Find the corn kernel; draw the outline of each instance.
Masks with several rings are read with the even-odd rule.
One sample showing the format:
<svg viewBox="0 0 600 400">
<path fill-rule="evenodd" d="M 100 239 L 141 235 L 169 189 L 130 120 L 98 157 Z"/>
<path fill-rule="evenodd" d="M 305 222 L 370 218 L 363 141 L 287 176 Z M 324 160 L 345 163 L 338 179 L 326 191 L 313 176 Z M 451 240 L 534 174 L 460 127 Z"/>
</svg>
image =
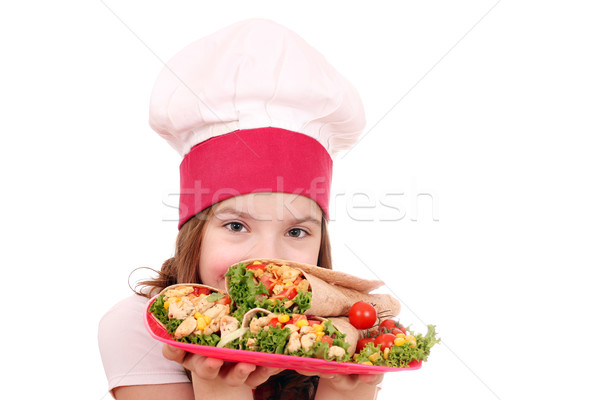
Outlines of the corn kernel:
<svg viewBox="0 0 600 400">
<path fill-rule="evenodd" d="M 319 324 L 316 324 L 311 327 L 313 328 L 315 332 L 323 332 L 323 325 Z"/>
<path fill-rule="evenodd" d="M 181 298 L 180 297 L 176 297 L 175 300 L 176 304 L 177 303 L 181 302 Z"/>
<path fill-rule="evenodd" d="M 300 319 L 294 324 L 299 327 L 301 327 L 300 328 L 304 326 L 308 326 L 309 325 L 308 321 L 304 319 Z"/>
<path fill-rule="evenodd" d="M 373 363 L 369 361 L 366 361 L 359 364 L 369 365 L 373 365 Z"/>
<path fill-rule="evenodd" d="M 197 320 L 197 328 L 198 330 L 202 330 L 206 328 L 207 325 L 204 319 L 205 318 L 201 318 Z"/>
<path fill-rule="evenodd" d="M 357 353 L 356 352 L 353 356 L 353 359 L 355 362 L 358 358 L 359 354 Z"/>
<path fill-rule="evenodd" d="M 320 331 L 322 332 L 317 332 L 316 335 L 317 340 L 321 339 L 324 335 L 324 332 Z"/>
<path fill-rule="evenodd" d="M 278 321 L 281 323 L 287 323 L 290 319 L 289 315 L 285 314 L 282 314 L 278 316 Z"/>
<path fill-rule="evenodd" d="M 205 322 L 207 325 L 211 323 L 212 320 L 210 316 L 203 315 L 202 317 Z"/>
<path fill-rule="evenodd" d="M 170 303 L 171 302 L 167 301 L 164 303 L 164 308 L 167 309 L 169 308 Z"/>
<path fill-rule="evenodd" d="M 416 341 L 416 338 L 412 335 L 407 335 L 406 338 L 406 340 L 410 342 L 411 341 Z"/>
<path fill-rule="evenodd" d="M 198 320 L 199 319 L 203 316 L 202 315 L 200 312 L 195 312 L 194 314 L 194 318 Z"/>
<path fill-rule="evenodd" d="M 403 338 L 396 338 L 394 341 L 394 345 L 397 346 L 401 346 L 405 344 L 406 342 L 407 341 Z"/>
<path fill-rule="evenodd" d="M 385 348 L 383 353 L 383 357 L 386 361 L 387 360 L 389 356 L 390 350 L 389 348 Z"/>
<path fill-rule="evenodd" d="M 374 353 L 368 357 L 370 361 L 375 362 L 380 359 L 380 352 L 376 352 L 378 353 Z"/>
</svg>

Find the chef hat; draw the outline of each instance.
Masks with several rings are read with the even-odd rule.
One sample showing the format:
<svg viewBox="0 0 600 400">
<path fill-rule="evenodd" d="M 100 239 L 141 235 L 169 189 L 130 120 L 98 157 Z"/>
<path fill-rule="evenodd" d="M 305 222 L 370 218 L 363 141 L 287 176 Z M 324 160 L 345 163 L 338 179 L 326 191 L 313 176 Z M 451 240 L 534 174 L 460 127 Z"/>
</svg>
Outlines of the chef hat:
<svg viewBox="0 0 600 400">
<path fill-rule="evenodd" d="M 359 96 L 354 87 L 328 63 L 325 58 L 295 33 L 269 20 L 254 19 L 237 23 L 193 43 L 174 56 L 161 71 L 153 89 L 150 105 L 150 125 L 184 157 L 179 169 L 181 181 L 179 227 L 200 211 L 218 202 L 237 195 L 259 192 L 279 192 L 303 195 L 316 201 L 327 216 L 333 158 L 337 152 L 352 147 L 365 125 L 364 110 Z"/>
</svg>

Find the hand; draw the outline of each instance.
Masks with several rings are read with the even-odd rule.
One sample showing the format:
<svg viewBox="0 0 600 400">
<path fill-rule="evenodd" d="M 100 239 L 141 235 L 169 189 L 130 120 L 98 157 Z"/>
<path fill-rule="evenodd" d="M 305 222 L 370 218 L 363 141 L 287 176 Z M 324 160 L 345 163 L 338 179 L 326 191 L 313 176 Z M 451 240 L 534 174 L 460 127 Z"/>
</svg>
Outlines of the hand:
<svg viewBox="0 0 600 400">
<path fill-rule="evenodd" d="M 191 371 L 194 383 L 201 381 L 207 381 L 211 387 L 240 387 L 245 386 L 250 388 L 254 388 L 263 383 L 271 376 L 279 373 L 281 369 L 262 367 L 253 364 L 245 363 L 233 363 L 196 354 L 189 353 L 181 349 L 165 344 L 163 347 L 163 356 L 168 359 L 179 363 L 185 368 Z M 216 380 L 221 381 L 219 386 L 214 384 Z"/>
<path fill-rule="evenodd" d="M 354 374 L 350 375 L 332 374 L 325 374 L 326 376 L 321 376 L 320 384 L 322 383 L 332 387 L 339 391 L 353 391 L 361 385 L 365 385 L 374 386 L 382 382 L 384 374 L 364 375 L 358 375 Z"/>
</svg>

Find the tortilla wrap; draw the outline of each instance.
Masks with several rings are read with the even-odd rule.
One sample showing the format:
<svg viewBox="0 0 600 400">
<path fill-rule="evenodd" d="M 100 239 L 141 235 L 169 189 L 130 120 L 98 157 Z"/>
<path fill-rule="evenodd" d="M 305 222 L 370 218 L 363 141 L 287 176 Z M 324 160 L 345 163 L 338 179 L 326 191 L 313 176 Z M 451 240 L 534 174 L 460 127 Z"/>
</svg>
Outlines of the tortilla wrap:
<svg viewBox="0 0 600 400">
<path fill-rule="evenodd" d="M 185 283 L 183 284 L 177 284 L 171 285 L 163 289 L 157 296 L 165 295 L 166 292 L 170 290 L 175 290 L 186 287 L 196 287 L 209 289 L 213 292 L 217 292 L 226 295 L 228 294 L 224 291 L 207 285 L 192 283 Z M 167 328 L 164 323 L 161 322 L 154 314 L 150 313 L 153 319 L 166 329 Z"/>
<path fill-rule="evenodd" d="M 383 281 L 366 280 L 343 272 L 331 270 L 312 265 L 276 259 L 252 259 L 239 262 L 245 264 L 251 264 L 256 261 L 266 264 L 271 263 L 287 266 L 301 270 L 310 285 L 312 295 L 311 306 L 305 313 L 323 317 L 338 316 L 347 316 L 353 304 L 360 300 L 373 304 L 377 311 L 392 316 L 398 315 L 400 311 L 400 302 L 389 294 L 369 294 L 370 291 L 383 285 Z M 227 288 L 230 284 L 226 278 Z"/>
<path fill-rule="evenodd" d="M 343 317 L 325 318 L 317 316 L 311 316 L 309 318 L 323 322 L 327 320 L 330 320 L 334 328 L 346 335 L 344 339 L 349 345 L 347 352 L 351 357 L 355 352 L 357 344 L 360 337 L 359 330 L 352 326 L 347 318 Z M 256 308 L 249 311 L 243 316 L 242 329 L 249 329 L 252 318 L 258 314 L 263 313 L 276 316 L 279 315 L 263 308 Z"/>
</svg>

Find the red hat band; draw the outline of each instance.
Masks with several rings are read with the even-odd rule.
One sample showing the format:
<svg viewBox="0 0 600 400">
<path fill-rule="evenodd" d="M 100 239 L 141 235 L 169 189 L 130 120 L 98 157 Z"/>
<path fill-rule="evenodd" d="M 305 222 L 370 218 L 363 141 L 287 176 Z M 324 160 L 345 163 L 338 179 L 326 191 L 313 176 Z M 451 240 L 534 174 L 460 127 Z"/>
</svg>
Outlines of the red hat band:
<svg viewBox="0 0 600 400">
<path fill-rule="evenodd" d="M 239 130 L 223 135 L 217 136 L 195 145 L 184 158 L 180 166 L 180 175 L 181 185 L 179 211 L 179 228 L 192 217 L 209 206 L 232 197 L 244 194 L 266 192 L 277 192 L 303 195 L 317 202 L 327 217 L 332 173 L 332 160 L 326 149 L 316 140 L 304 134 L 273 127 Z"/>
</svg>

